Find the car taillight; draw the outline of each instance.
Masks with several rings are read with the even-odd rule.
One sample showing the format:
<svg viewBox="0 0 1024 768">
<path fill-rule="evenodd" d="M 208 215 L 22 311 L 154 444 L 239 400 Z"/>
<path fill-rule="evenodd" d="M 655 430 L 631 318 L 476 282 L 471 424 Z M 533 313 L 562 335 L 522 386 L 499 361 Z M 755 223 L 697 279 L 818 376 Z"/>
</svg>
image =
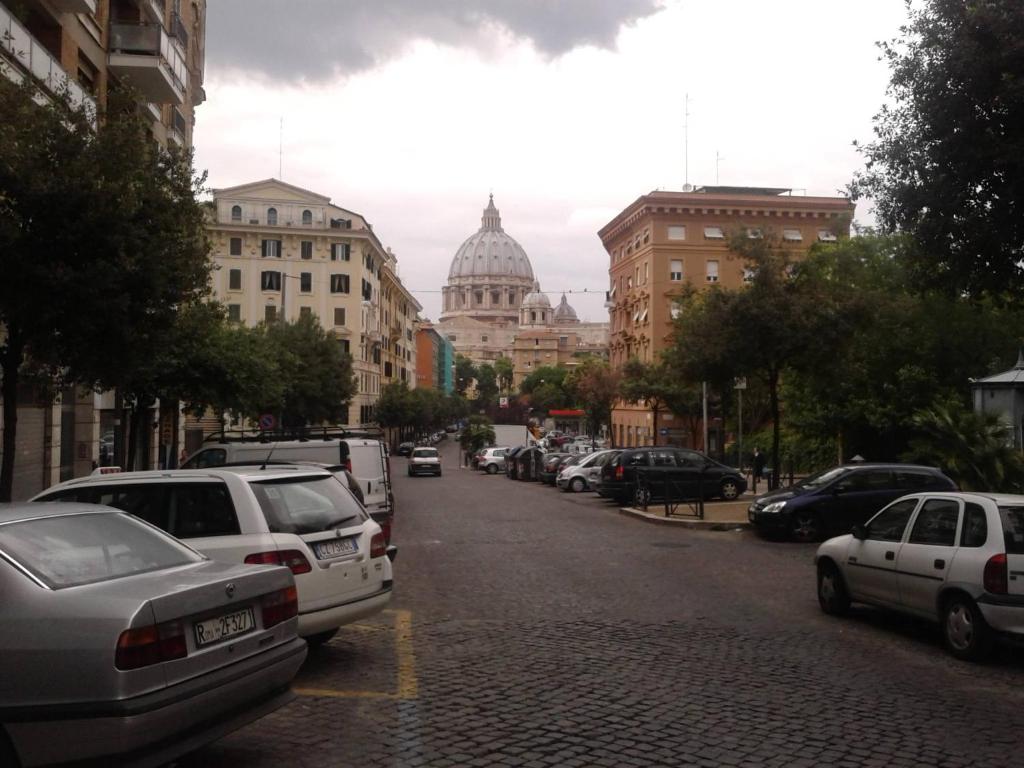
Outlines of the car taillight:
<svg viewBox="0 0 1024 768">
<path fill-rule="evenodd" d="M 370 557 L 373 558 L 382 557 L 386 555 L 386 541 L 384 533 L 378 533 L 373 536 L 371 540 Z"/>
<path fill-rule="evenodd" d="M 615 480 L 624 480 L 624 467 L 620 465 L 616 467 L 614 472 Z"/>
<path fill-rule="evenodd" d="M 255 553 L 246 556 L 244 560 L 245 564 L 273 564 L 286 566 L 296 575 L 308 573 L 312 570 L 311 565 L 303 553 L 297 550 L 286 550 Z"/>
<path fill-rule="evenodd" d="M 379 522 L 385 541 L 385 545 L 390 544 L 392 533 L 392 517 L 389 516 L 387 519 Z"/>
<path fill-rule="evenodd" d="M 346 458 L 344 464 L 346 471 L 350 472 L 350 474 L 353 470 L 352 469 L 353 466 L 351 458 Z"/>
<path fill-rule="evenodd" d="M 291 586 L 280 591 L 264 595 L 261 601 L 261 611 L 264 630 L 268 629 L 296 616 L 298 612 L 297 590 L 295 586 Z"/>
<path fill-rule="evenodd" d="M 188 656 L 183 624 L 177 620 L 160 624 L 126 630 L 119 636 L 115 656 L 115 668 L 124 671 L 136 669 Z"/>
<path fill-rule="evenodd" d="M 986 591 L 993 594 L 1008 594 L 1008 566 L 1006 554 L 1000 553 L 989 558 L 985 565 L 983 575 L 983 586 Z"/>
</svg>

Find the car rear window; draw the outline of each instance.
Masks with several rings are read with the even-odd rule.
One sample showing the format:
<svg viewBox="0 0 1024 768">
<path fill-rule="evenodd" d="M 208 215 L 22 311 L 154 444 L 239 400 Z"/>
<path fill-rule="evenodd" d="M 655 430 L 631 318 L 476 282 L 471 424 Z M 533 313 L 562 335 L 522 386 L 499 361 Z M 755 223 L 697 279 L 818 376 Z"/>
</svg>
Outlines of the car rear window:
<svg viewBox="0 0 1024 768">
<path fill-rule="evenodd" d="M 420 448 L 413 451 L 413 457 L 420 458 L 434 458 L 438 457 L 438 450 L 431 448 Z"/>
<path fill-rule="evenodd" d="M 999 507 L 999 512 L 1003 527 L 1006 551 L 1007 554 L 1024 554 L 1024 507 Z"/>
<path fill-rule="evenodd" d="M 42 518 L 0 525 L 0 550 L 52 590 L 100 582 L 202 561 L 202 556 L 126 514 L 104 514 L 85 513 Z"/>
<path fill-rule="evenodd" d="M 306 477 L 255 481 L 250 483 L 271 532 L 276 533 L 309 534 L 342 527 L 359 525 L 367 519 L 366 513 L 337 479 L 332 476 L 312 478 Z"/>
</svg>

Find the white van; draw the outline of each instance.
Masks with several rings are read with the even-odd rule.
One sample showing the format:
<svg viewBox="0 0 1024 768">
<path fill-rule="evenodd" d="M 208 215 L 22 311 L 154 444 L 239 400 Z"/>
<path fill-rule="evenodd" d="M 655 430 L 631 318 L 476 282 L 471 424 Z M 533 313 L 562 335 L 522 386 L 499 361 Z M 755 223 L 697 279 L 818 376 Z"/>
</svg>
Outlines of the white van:
<svg viewBox="0 0 1024 768">
<path fill-rule="evenodd" d="M 344 464 L 359 482 L 367 510 L 372 514 L 376 512 L 394 512 L 387 449 L 382 441 L 367 438 L 353 437 L 345 438 L 329 437 L 292 440 L 270 441 L 246 440 L 205 443 L 180 466 L 184 469 L 208 468 L 244 464 L 260 465 L 266 462 L 311 462 L 332 465 Z"/>
</svg>

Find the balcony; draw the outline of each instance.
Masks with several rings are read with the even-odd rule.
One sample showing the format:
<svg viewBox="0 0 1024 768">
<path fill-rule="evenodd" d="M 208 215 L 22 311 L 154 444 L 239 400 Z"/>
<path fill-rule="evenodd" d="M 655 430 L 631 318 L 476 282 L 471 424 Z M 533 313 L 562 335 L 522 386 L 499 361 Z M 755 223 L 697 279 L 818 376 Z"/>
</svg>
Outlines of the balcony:
<svg viewBox="0 0 1024 768">
<path fill-rule="evenodd" d="M 185 100 L 185 84 L 189 76 L 184 55 L 177 44 L 160 25 L 150 23 L 138 24 L 112 23 L 110 27 L 109 66 L 111 71 L 128 81 L 140 91 L 146 100 L 158 103 L 171 103 L 179 107 Z"/>
<path fill-rule="evenodd" d="M 180 146 L 183 147 L 187 146 L 188 128 L 188 123 L 185 117 L 177 108 L 172 108 L 172 122 L 168 129 L 169 138 Z"/>
<path fill-rule="evenodd" d="M 91 14 L 95 15 L 96 11 L 96 0 L 50 0 L 50 5 L 58 12 Z"/>
<path fill-rule="evenodd" d="M 177 13 L 173 13 L 171 23 L 171 33 L 180 42 L 183 49 L 187 51 L 189 37 L 185 26 L 181 18 Z"/>
<path fill-rule="evenodd" d="M 72 104 L 79 106 L 85 104 L 94 116 L 96 111 L 96 100 L 64 71 L 52 54 L 17 21 L 4 5 L 0 5 L 0 71 L 14 82 L 21 82 L 24 74 L 30 74 L 54 95 L 60 95 L 66 90 Z"/>
<path fill-rule="evenodd" d="M 165 16 L 165 0 L 136 0 L 137 4 L 151 19 L 155 23 L 163 25 Z"/>
</svg>

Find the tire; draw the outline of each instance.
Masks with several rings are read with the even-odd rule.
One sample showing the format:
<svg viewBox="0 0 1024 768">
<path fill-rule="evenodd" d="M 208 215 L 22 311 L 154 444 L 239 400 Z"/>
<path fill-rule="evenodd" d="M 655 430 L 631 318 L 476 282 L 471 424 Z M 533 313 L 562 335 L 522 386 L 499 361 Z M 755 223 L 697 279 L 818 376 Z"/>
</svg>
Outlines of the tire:
<svg viewBox="0 0 1024 768">
<path fill-rule="evenodd" d="M 580 477 L 576 477 L 572 479 L 569 485 L 569 489 L 574 493 L 580 493 L 586 491 L 586 481 Z"/>
<path fill-rule="evenodd" d="M 632 496 L 632 500 L 636 508 L 644 508 L 649 505 L 651 498 L 651 493 L 649 488 L 639 486 L 634 489 Z"/>
<path fill-rule="evenodd" d="M 814 512 L 810 510 L 797 510 L 791 514 L 789 529 L 792 537 L 796 542 L 807 543 L 819 541 L 821 537 L 821 524 L 818 515 Z"/>
<path fill-rule="evenodd" d="M 817 590 L 819 605 L 824 613 L 835 616 L 843 616 L 848 613 L 851 601 L 841 574 L 835 564 L 829 561 L 823 561 L 817 568 Z"/>
<path fill-rule="evenodd" d="M 720 495 L 722 499 L 729 501 L 735 500 L 740 495 L 738 483 L 734 480 L 730 479 L 724 479 L 720 486 Z"/>
<path fill-rule="evenodd" d="M 309 647 L 314 648 L 320 647 L 330 641 L 338 632 L 338 628 L 333 629 L 308 636 L 305 638 Z"/>
<path fill-rule="evenodd" d="M 438 470 L 436 474 L 437 477 L 441 477 L 442 475 L 442 471 L 440 470 Z"/>
<path fill-rule="evenodd" d="M 945 644 L 950 654 L 961 660 L 977 662 L 982 661 L 991 653 L 993 642 L 992 634 L 975 602 L 964 594 L 956 593 L 944 601 L 941 616 L 941 625 Z"/>
<path fill-rule="evenodd" d="M 498 470 L 496 465 L 492 464 L 488 464 L 486 467 L 486 473 L 491 475 L 496 474 Z"/>
<path fill-rule="evenodd" d="M 2 728 L 0 728 L 0 764 L 6 768 L 19 768 L 21 764 L 15 751 L 13 746 Z"/>
</svg>

